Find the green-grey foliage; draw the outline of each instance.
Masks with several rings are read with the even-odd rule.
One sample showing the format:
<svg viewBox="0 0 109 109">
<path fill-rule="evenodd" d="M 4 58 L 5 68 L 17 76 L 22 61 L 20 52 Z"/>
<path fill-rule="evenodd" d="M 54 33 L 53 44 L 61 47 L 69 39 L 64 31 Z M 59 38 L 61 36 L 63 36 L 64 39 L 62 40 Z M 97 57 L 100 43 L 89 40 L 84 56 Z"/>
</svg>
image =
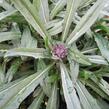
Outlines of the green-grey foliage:
<svg viewBox="0 0 109 109">
<path fill-rule="evenodd" d="M 0 3 L 0 109 L 60 109 L 62 103 L 65 103 L 66 105 L 65 109 L 108 109 L 108 105 L 105 100 L 109 101 L 109 84 L 104 77 L 109 78 L 109 42 L 108 33 L 109 33 L 107 24 L 109 21 L 108 17 L 104 17 L 102 14 L 105 10 L 106 0 L 1 0 Z M 24 104 L 27 103 L 27 106 Z"/>
</svg>

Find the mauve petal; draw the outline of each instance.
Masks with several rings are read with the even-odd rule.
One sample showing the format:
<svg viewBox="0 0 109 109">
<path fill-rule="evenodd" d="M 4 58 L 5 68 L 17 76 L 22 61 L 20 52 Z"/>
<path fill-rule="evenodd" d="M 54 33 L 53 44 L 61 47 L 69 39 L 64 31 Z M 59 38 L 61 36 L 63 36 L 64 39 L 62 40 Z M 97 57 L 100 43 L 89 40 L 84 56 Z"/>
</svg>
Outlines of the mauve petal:
<svg viewBox="0 0 109 109">
<path fill-rule="evenodd" d="M 56 45 L 53 47 L 53 54 L 62 59 L 63 57 L 64 59 L 67 55 L 67 50 L 64 45 L 60 44 Z"/>
</svg>

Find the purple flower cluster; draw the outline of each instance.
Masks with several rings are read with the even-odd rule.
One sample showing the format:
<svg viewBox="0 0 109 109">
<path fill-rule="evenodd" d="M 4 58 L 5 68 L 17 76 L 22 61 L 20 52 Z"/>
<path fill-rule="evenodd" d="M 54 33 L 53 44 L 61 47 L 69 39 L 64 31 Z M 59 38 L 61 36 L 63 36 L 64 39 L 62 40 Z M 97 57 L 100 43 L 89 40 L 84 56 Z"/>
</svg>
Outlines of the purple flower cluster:
<svg viewBox="0 0 109 109">
<path fill-rule="evenodd" d="M 63 59 L 64 58 L 67 56 L 67 51 L 68 53 L 67 48 L 64 48 L 66 47 L 62 44 L 58 44 L 54 46 L 53 49 L 53 54 L 59 58 Z"/>
</svg>

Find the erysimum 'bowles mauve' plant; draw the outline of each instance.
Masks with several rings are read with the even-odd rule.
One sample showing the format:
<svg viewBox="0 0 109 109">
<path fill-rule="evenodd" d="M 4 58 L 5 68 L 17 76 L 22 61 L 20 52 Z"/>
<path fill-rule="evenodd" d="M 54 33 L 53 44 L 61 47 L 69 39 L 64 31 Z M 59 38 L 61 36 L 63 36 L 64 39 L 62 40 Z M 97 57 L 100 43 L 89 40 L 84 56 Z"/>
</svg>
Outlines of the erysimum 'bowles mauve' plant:
<svg viewBox="0 0 109 109">
<path fill-rule="evenodd" d="M 1 8 L 0 19 L 2 23 L 1 27 L 0 40 L 1 44 L 0 51 L 1 61 L 0 70 L 0 109 L 13 109 L 22 108 L 22 102 L 31 94 L 32 99 L 29 98 L 30 102 L 29 103 L 30 105 L 24 108 L 33 109 L 41 109 L 45 107 L 47 109 L 59 109 L 65 102 L 67 106 L 63 108 L 72 109 L 108 109 L 108 104 L 104 100 L 109 100 L 109 84 L 101 77 L 108 75 L 108 69 L 109 53 L 108 49 L 109 43 L 107 39 L 101 36 L 97 32 L 95 35 L 93 28 L 91 30 L 91 27 L 98 18 L 105 4 L 105 0 L 3 0 L 0 4 Z M 11 28 L 4 27 L 6 22 L 11 24 Z M 45 100 L 46 105 L 42 104 Z M 9 26 L 9 24 L 6 25 Z"/>
</svg>

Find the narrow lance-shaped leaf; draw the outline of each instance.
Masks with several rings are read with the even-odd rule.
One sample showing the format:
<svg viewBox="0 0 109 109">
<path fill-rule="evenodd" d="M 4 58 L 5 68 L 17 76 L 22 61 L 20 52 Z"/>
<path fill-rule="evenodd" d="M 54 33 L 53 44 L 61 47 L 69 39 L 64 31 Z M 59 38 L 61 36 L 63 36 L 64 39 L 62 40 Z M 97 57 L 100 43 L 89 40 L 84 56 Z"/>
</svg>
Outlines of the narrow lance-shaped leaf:
<svg viewBox="0 0 109 109">
<path fill-rule="evenodd" d="M 71 78 L 73 83 L 75 84 L 77 80 L 79 72 L 79 63 L 78 63 L 74 61 L 69 58 L 68 58 L 70 66 L 70 72 Z"/>
<path fill-rule="evenodd" d="M 98 84 L 95 84 L 98 82 L 95 82 L 90 79 L 89 78 L 86 82 L 88 87 L 89 87 L 100 96 L 105 99 L 108 100 L 109 100 L 109 95 L 107 90 L 105 94 L 105 91 L 101 89 L 103 88 L 100 88 Z"/>
<path fill-rule="evenodd" d="M 57 101 L 58 101 L 57 97 L 58 99 L 57 92 L 57 88 L 58 90 L 57 86 L 57 82 L 55 82 L 52 88 L 52 91 L 51 96 L 48 101 L 48 103 L 46 109 L 57 109 L 58 105 Z"/>
<path fill-rule="evenodd" d="M 49 29 L 53 28 L 54 26 L 55 25 L 60 22 L 63 22 L 59 19 L 55 19 L 50 21 L 46 24 L 46 28 Z"/>
<path fill-rule="evenodd" d="M 41 48 L 31 49 L 33 48 L 13 48 L 15 49 L 8 50 L 5 55 L 4 57 L 8 57 L 17 56 L 26 56 L 33 57 L 37 59 L 38 58 L 50 58 L 50 55 L 49 54 L 45 49 Z"/>
<path fill-rule="evenodd" d="M 33 0 L 33 5 L 35 5 L 37 9 L 41 19 L 46 25 L 49 20 L 49 13 L 48 0 Z"/>
<path fill-rule="evenodd" d="M 36 31 L 45 39 L 43 40 L 47 40 L 48 36 L 49 38 L 51 37 L 47 34 L 49 33 L 47 32 L 43 23 L 40 19 L 39 15 L 35 7 L 34 8 L 34 4 L 33 6 L 29 0 L 12 0 L 12 1 L 17 9 L 18 9 L 28 22 L 29 23 L 33 26 Z"/>
<path fill-rule="evenodd" d="M 39 109 L 41 104 L 42 103 L 44 98 L 44 94 L 42 90 L 41 93 L 36 97 L 32 103 L 28 108 L 29 109 Z"/>
<path fill-rule="evenodd" d="M 54 8 L 53 9 L 50 14 L 50 18 L 53 19 L 56 15 L 59 11 L 60 13 L 60 9 L 61 11 L 67 3 L 67 1 L 65 0 L 59 0 L 56 4 Z"/>
<path fill-rule="evenodd" d="M 64 19 L 63 32 L 62 37 L 62 41 L 66 41 L 65 40 L 69 32 L 70 27 L 72 22 L 72 18 L 73 18 L 77 9 L 79 5 L 81 0 L 67 0 L 67 7 L 66 14 Z"/>
<path fill-rule="evenodd" d="M 17 12 L 17 10 L 13 8 L 12 8 L 8 10 L 0 13 L 0 20 L 2 20 L 9 16 L 10 16 L 16 12 Z"/>
<path fill-rule="evenodd" d="M 92 63 L 104 65 L 108 65 L 108 63 L 103 56 L 97 55 L 86 55 L 86 56 L 90 61 Z"/>
<path fill-rule="evenodd" d="M 108 81 L 107 83 L 104 79 L 100 79 L 98 82 L 98 78 L 96 76 L 92 76 L 91 79 L 98 87 L 99 85 L 99 88 L 109 96 L 109 86 Z"/>
<path fill-rule="evenodd" d="M 10 10 L 8 9 L 13 8 L 12 5 L 11 5 L 5 0 L 1 0 L 0 5 L 2 7 L 6 10 Z"/>
<path fill-rule="evenodd" d="M 109 41 L 102 36 L 98 35 L 96 35 L 95 38 L 95 40 L 97 44 L 99 49 L 100 49 L 102 56 L 106 59 L 107 59 L 108 62 L 109 60 Z"/>
<path fill-rule="evenodd" d="M 104 6 L 104 0 L 97 0 L 97 1 L 87 12 L 81 19 L 80 21 L 76 26 L 74 30 L 67 39 L 66 43 L 69 44 L 71 44 L 79 38 L 91 27 L 98 17 L 100 13 Z"/>
<path fill-rule="evenodd" d="M 74 83 L 73 85 L 72 82 L 70 78 L 67 70 L 64 64 L 62 63 L 60 63 L 61 75 L 62 81 L 62 85 L 64 94 L 65 100 L 67 104 L 67 108 L 70 109 L 81 109 L 80 103 L 77 95 L 74 87 Z"/>
<path fill-rule="evenodd" d="M 62 29 L 63 20 L 55 23 L 54 22 L 54 27 L 48 30 L 49 34 L 52 36 L 56 35 L 60 33 L 61 33 L 63 28 Z"/>
<path fill-rule="evenodd" d="M 90 5 L 91 2 L 94 2 L 94 0 L 82 0 L 80 5 L 80 9 L 88 5 Z"/>
<path fill-rule="evenodd" d="M 76 62 L 87 65 L 91 65 L 91 63 L 89 59 L 79 51 L 76 49 L 72 48 L 69 52 L 69 55 L 70 61 L 74 60 Z"/>
<path fill-rule="evenodd" d="M 11 32 L 1 32 L 0 35 L 0 42 L 11 40 L 19 39 L 21 37 L 21 33 L 19 32 L 13 32 L 9 31 Z"/>
<path fill-rule="evenodd" d="M 19 81 L 15 81 L 6 85 L 7 86 L 1 87 L 0 88 L 0 99 L 1 97 L 0 102 L 0 109 L 14 109 L 18 108 L 21 103 L 30 93 L 34 91 L 34 90 L 38 85 L 42 79 L 46 76 L 47 73 L 46 73 L 54 64 L 54 63 L 50 65 L 45 69 L 32 75 L 31 75 L 24 79 L 20 79 Z"/>
<path fill-rule="evenodd" d="M 76 85 L 76 87 L 80 100 L 82 105 L 84 109 L 101 109 L 97 103 L 96 99 L 92 97 L 85 87 L 82 83 L 78 81 Z"/>
<path fill-rule="evenodd" d="M 9 82 L 13 79 L 13 77 L 17 71 L 19 67 L 21 64 L 21 60 L 19 59 L 17 59 L 13 61 L 10 68 L 8 70 L 6 76 L 6 81 Z"/>
<path fill-rule="evenodd" d="M 51 93 L 51 85 L 52 84 L 48 83 L 49 75 L 48 73 L 47 77 L 44 78 L 40 83 L 41 88 L 42 88 L 44 93 L 49 97 L 50 97 Z M 39 59 L 37 65 L 37 71 L 39 71 L 45 69 L 47 66 L 42 59 Z"/>
<path fill-rule="evenodd" d="M 14 49 L 16 47 L 18 47 L 20 46 L 20 42 L 21 38 L 19 39 L 13 40 L 11 41 L 13 45 Z M 20 32 L 20 29 L 17 23 L 14 23 L 13 26 L 12 31 L 15 32 L 13 31 L 17 32 Z M 11 49 L 12 49 L 12 48 L 11 47 Z"/>
<path fill-rule="evenodd" d="M 33 36 L 32 38 L 31 33 L 28 27 L 26 27 L 23 32 L 23 34 L 21 40 L 21 45 L 20 46 L 24 48 L 36 48 L 37 46 L 37 41 Z"/>
<path fill-rule="evenodd" d="M 1 86 L 4 82 L 5 84 L 5 74 L 3 70 L 1 63 L 0 65 L 0 84 Z"/>
</svg>

